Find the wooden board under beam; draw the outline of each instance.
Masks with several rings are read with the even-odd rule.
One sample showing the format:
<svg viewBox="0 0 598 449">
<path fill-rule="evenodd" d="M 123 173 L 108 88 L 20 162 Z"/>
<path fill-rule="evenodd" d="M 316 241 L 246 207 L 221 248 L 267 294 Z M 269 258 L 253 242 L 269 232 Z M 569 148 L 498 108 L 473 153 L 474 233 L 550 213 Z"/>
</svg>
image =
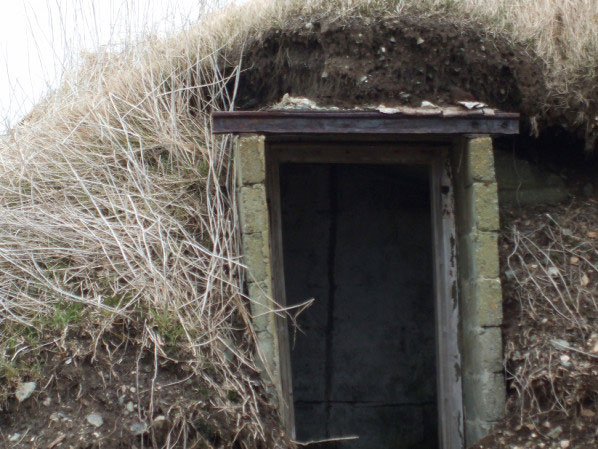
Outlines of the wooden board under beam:
<svg viewBox="0 0 598 449">
<path fill-rule="evenodd" d="M 496 112 L 492 115 L 484 115 L 474 111 L 465 111 L 460 115 L 385 114 L 380 112 L 328 111 L 296 111 L 292 112 L 282 111 L 232 111 L 230 112 L 213 112 L 212 117 L 214 134 L 252 134 L 275 135 L 285 134 L 336 135 L 359 134 L 384 135 L 418 135 L 427 134 L 455 135 L 476 134 L 499 135 L 513 135 L 519 133 L 519 114 L 515 113 Z"/>
</svg>

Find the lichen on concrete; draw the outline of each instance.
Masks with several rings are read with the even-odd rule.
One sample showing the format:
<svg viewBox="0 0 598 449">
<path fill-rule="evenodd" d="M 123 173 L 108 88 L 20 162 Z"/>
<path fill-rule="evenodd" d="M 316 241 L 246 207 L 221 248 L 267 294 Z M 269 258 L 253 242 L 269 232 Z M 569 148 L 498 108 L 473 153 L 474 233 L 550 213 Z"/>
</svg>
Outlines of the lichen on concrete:
<svg viewBox="0 0 598 449">
<path fill-rule="evenodd" d="M 506 393 L 504 377 L 502 370 L 502 339 L 500 326 L 502 322 L 502 291 L 499 276 L 498 234 L 499 220 L 498 190 L 495 176 L 492 138 L 486 137 L 476 137 L 464 140 L 459 148 L 455 149 L 452 160 L 455 177 L 456 214 L 458 243 L 459 282 L 462 317 L 461 327 L 462 331 L 461 341 L 466 441 L 468 446 L 487 434 L 494 423 L 503 417 Z"/>
</svg>

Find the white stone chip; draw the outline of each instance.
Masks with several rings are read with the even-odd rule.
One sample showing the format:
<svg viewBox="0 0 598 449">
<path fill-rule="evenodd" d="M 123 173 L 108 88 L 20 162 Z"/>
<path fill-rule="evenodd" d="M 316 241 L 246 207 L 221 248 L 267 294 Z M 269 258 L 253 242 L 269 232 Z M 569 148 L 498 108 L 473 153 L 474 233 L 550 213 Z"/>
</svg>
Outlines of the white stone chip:
<svg viewBox="0 0 598 449">
<path fill-rule="evenodd" d="M 20 402 L 22 402 L 31 397 L 37 386 L 36 382 L 27 382 L 19 385 L 15 392 L 16 399 Z"/>
<path fill-rule="evenodd" d="M 95 427 L 101 427 L 103 424 L 103 417 L 100 415 L 96 413 L 92 413 L 86 416 L 86 418 L 89 424 L 93 425 Z"/>
</svg>

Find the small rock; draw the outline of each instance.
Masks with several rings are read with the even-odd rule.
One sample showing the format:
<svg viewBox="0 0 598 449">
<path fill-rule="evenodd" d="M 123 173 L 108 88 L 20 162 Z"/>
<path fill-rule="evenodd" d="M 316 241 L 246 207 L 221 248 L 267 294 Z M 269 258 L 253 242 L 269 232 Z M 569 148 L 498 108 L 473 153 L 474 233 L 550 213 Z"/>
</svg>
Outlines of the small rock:
<svg viewBox="0 0 598 449">
<path fill-rule="evenodd" d="M 569 448 L 570 445 L 570 441 L 568 440 L 563 440 L 561 441 L 560 442 L 560 447 L 563 449 L 565 449 Z"/>
<path fill-rule="evenodd" d="M 582 408 L 581 413 L 581 415 L 585 417 L 589 417 L 590 418 L 595 416 L 595 412 L 589 409 L 586 409 Z"/>
<path fill-rule="evenodd" d="M 305 26 L 305 28 L 309 30 L 313 28 L 313 24 L 311 23 L 306 23 Z"/>
<path fill-rule="evenodd" d="M 14 433 L 9 437 L 9 441 L 11 442 L 15 442 L 19 440 L 21 436 L 20 433 Z"/>
<path fill-rule="evenodd" d="M 20 402 L 22 402 L 31 397 L 37 386 L 36 382 L 27 382 L 19 385 L 15 392 L 16 399 Z"/>
<path fill-rule="evenodd" d="M 325 79 L 328 78 L 328 72 L 324 71 L 323 73 L 322 71 L 321 78 Z"/>
<path fill-rule="evenodd" d="M 576 256 L 571 256 L 570 259 L 570 263 L 573 265 L 577 265 L 579 261 L 579 258 Z"/>
<path fill-rule="evenodd" d="M 417 41 L 417 45 L 420 45 L 424 43 L 426 41 L 423 38 L 419 37 L 418 36 L 416 43 Z"/>
<path fill-rule="evenodd" d="M 129 389 L 131 393 L 135 393 L 137 391 L 135 387 L 130 387 L 130 389 Z"/>
<path fill-rule="evenodd" d="M 53 412 L 49 417 L 51 421 L 58 422 L 62 420 L 63 421 L 71 421 L 71 418 L 67 417 L 64 413 L 60 412 Z"/>
<path fill-rule="evenodd" d="M 163 427 L 167 424 L 167 420 L 165 416 L 164 415 L 160 415 L 154 419 L 151 425 L 157 428 L 161 428 Z"/>
<path fill-rule="evenodd" d="M 550 266 L 547 271 L 549 276 L 555 278 L 553 277 L 558 277 L 560 273 L 560 270 L 556 267 L 554 266 Z"/>
<path fill-rule="evenodd" d="M 146 424 L 142 422 L 134 422 L 134 423 L 130 425 L 129 430 L 135 435 L 141 435 L 147 432 L 148 428 L 147 424 Z"/>
<path fill-rule="evenodd" d="M 424 100 L 423 102 L 422 100 L 420 107 L 423 108 L 438 108 L 438 106 L 431 102 L 426 100 Z"/>
<path fill-rule="evenodd" d="M 89 424 L 93 425 L 95 427 L 101 427 L 103 424 L 103 418 L 100 414 L 94 413 L 90 413 L 86 418 Z"/>
<path fill-rule="evenodd" d="M 134 405 L 132 401 L 129 401 L 126 405 L 126 409 L 127 411 L 133 413 L 135 409 Z"/>
<path fill-rule="evenodd" d="M 52 398 L 48 397 L 43 400 L 42 404 L 47 407 L 51 405 L 51 399 Z"/>
<path fill-rule="evenodd" d="M 570 356 L 566 355 L 562 355 L 561 354 L 560 359 L 562 363 L 566 363 L 570 361 Z"/>
<path fill-rule="evenodd" d="M 547 436 L 550 438 L 556 439 L 557 438 L 562 434 L 563 430 L 561 426 L 558 426 L 547 432 Z"/>
</svg>

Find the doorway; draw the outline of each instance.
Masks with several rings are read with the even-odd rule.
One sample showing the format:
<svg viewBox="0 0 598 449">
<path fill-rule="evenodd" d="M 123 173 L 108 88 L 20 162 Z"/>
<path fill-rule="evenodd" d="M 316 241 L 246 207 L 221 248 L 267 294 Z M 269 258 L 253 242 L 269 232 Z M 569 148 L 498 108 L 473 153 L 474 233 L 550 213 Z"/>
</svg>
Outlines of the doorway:
<svg viewBox="0 0 598 449">
<path fill-rule="evenodd" d="M 296 437 L 298 441 L 318 441 L 338 437 L 357 437 L 327 446 L 345 449 L 378 448 L 403 448 L 426 449 L 439 447 L 436 362 L 437 355 L 434 295 L 433 243 L 430 166 L 422 164 L 281 163 L 279 167 L 284 274 L 287 305 L 292 306 L 311 298 L 315 301 L 298 318 L 298 328 L 289 328 L 289 344 Z"/>
</svg>

